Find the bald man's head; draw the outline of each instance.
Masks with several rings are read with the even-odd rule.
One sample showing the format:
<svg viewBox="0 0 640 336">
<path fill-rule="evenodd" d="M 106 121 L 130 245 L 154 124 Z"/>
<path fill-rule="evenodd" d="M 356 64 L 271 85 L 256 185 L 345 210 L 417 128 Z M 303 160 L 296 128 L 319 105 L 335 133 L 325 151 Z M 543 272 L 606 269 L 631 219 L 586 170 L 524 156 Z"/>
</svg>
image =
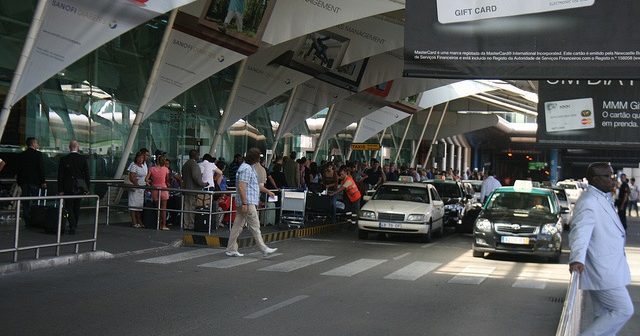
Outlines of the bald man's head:
<svg viewBox="0 0 640 336">
<path fill-rule="evenodd" d="M 75 140 L 71 140 L 69 144 L 69 150 L 73 152 L 75 152 L 79 151 L 79 143 Z"/>
</svg>

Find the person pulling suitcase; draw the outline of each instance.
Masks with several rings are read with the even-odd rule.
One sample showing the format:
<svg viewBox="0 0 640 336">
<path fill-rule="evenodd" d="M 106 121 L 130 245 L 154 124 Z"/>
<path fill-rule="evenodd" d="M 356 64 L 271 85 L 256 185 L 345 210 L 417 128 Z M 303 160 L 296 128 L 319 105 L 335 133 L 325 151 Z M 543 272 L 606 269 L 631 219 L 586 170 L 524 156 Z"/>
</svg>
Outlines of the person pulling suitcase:
<svg viewBox="0 0 640 336">
<path fill-rule="evenodd" d="M 70 153 L 60 159 L 58 171 L 58 186 L 60 195 L 86 195 L 89 191 L 90 179 L 87 159 L 79 153 L 79 143 L 75 140 L 71 140 L 69 144 Z M 75 234 L 79 219 L 80 211 L 80 207 L 82 199 L 78 198 L 64 200 L 64 208 L 69 215 L 68 219 L 69 225 L 69 234 Z"/>
</svg>

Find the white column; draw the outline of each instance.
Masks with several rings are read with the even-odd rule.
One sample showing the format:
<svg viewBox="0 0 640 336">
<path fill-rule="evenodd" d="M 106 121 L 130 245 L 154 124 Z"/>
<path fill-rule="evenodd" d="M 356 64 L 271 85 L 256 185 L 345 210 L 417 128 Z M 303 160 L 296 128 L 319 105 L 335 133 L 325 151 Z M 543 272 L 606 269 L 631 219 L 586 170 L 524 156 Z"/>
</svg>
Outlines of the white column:
<svg viewBox="0 0 640 336">
<path fill-rule="evenodd" d="M 448 150 L 449 148 L 449 168 L 453 169 L 451 170 L 455 169 L 455 161 L 456 145 L 452 142 L 450 138 L 448 138 L 448 141 L 447 141 L 449 145 Z"/>
<path fill-rule="evenodd" d="M 329 128 L 329 125 L 333 122 L 335 107 L 335 103 L 330 106 L 328 113 L 327 111 L 327 116 L 323 125 L 322 128 L 320 135 L 316 144 L 315 153 L 314 151 L 313 161 L 317 162 L 317 158 L 319 153 L 320 148 L 321 148 L 323 143 L 326 139 L 327 134 L 326 134 Z"/>
<path fill-rule="evenodd" d="M 158 72 L 163 55 L 167 48 L 169 38 L 177 13 L 178 9 L 172 10 L 157 54 L 139 107 L 129 133 L 128 139 L 122 152 L 122 156 L 114 175 L 114 179 L 120 179 L 123 173 L 130 154 L 140 126 L 144 117 L 148 104 L 151 91 L 157 82 Z"/>
<path fill-rule="evenodd" d="M 429 111 L 424 124 L 421 134 L 418 140 L 418 145 L 419 147 L 424 137 L 425 132 L 432 114 L 434 107 L 435 106 L 432 106 Z M 411 162 L 409 167 L 414 167 L 416 156 L 417 158 L 417 153 L 418 151 L 414 149 L 414 151 Z"/>
<path fill-rule="evenodd" d="M 447 142 L 443 139 L 439 140 L 440 143 L 441 141 L 444 145 L 444 149 L 443 153 L 444 155 L 442 159 L 442 166 L 441 170 L 446 171 L 446 170 L 448 167 L 448 161 L 447 163 L 448 155 L 448 146 Z"/>
<path fill-rule="evenodd" d="M 457 168 L 460 174 L 462 173 L 464 168 L 462 166 L 462 154 L 463 156 L 462 146 L 458 146 L 457 149 L 456 167 Z"/>
<path fill-rule="evenodd" d="M 402 148 L 408 132 L 409 128 L 411 125 L 414 114 L 412 114 L 409 119 L 401 140 L 401 141 L 397 147 L 397 152 L 395 158 L 395 159 L 393 162 L 397 164 L 400 154 Z"/>
<path fill-rule="evenodd" d="M 30 54 L 39 31 L 42 24 L 42 18 L 47 0 L 39 0 L 35 10 L 33 18 L 17 65 L 8 91 L 0 114 L 0 139 L 2 139 L 3 132 L 6 127 L 15 96 L 15 92 L 27 63 L 29 54 Z"/>
<path fill-rule="evenodd" d="M 296 85 L 291 91 L 291 93 L 281 119 L 275 136 L 274 141 L 272 148 L 272 157 L 276 155 L 276 149 L 279 141 L 284 134 L 284 129 L 282 126 L 287 123 L 290 117 L 290 114 L 297 89 Z M 267 157 L 267 162 L 271 162 L 270 157 Z"/>
<path fill-rule="evenodd" d="M 231 110 L 240 85 L 240 81 L 246 67 L 247 58 L 244 58 L 239 64 L 239 68 L 234 81 L 230 94 L 229 94 L 225 109 L 221 118 L 219 122 L 220 122 L 209 152 L 212 156 L 216 156 L 217 147 L 222 138 L 222 136 L 225 132 L 224 126 L 227 122 L 231 114 Z"/>
<path fill-rule="evenodd" d="M 423 163 L 423 166 L 426 166 L 433 148 L 433 144 L 435 144 L 437 140 L 436 140 L 442 123 L 445 115 L 447 111 L 449 103 L 449 101 L 447 101 L 443 110 L 442 115 L 439 122 L 435 133 L 433 137 L 432 144 L 430 147 L 426 157 Z"/>
</svg>

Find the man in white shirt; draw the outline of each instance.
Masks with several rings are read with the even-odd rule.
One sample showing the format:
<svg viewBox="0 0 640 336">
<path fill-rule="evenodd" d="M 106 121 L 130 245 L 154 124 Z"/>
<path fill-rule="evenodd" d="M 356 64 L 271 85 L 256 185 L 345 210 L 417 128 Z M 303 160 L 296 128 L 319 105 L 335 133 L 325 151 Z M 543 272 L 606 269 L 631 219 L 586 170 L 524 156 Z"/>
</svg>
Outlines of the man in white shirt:
<svg viewBox="0 0 640 336">
<path fill-rule="evenodd" d="M 486 178 L 485 179 L 482 183 L 481 188 L 481 193 L 480 198 L 483 204 L 486 200 L 486 196 L 487 197 L 496 189 L 502 186 L 500 182 L 496 179 L 493 172 L 489 171 Z"/>
<path fill-rule="evenodd" d="M 216 185 L 214 182 L 214 178 L 215 174 L 219 174 L 221 177 L 223 173 L 216 165 L 213 158 L 210 154 L 205 154 L 202 161 L 198 164 L 202 173 L 202 181 L 208 183 L 208 186 L 212 188 Z"/>
</svg>

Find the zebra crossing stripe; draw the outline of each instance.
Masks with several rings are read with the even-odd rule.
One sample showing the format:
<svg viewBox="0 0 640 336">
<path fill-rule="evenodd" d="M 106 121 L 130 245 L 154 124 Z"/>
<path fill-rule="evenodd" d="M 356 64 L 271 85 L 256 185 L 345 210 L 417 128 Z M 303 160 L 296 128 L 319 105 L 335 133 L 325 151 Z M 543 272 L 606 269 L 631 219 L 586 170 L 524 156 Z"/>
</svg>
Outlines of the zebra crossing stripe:
<svg viewBox="0 0 640 336">
<path fill-rule="evenodd" d="M 518 277 L 518 279 L 513 283 L 512 287 L 517 288 L 545 289 L 546 287 L 549 276 L 549 273 L 545 272 L 540 273 L 534 272 L 522 272 Z"/>
<path fill-rule="evenodd" d="M 233 258 L 228 258 L 215 261 L 199 265 L 197 266 L 199 267 L 212 268 L 225 269 L 234 267 L 254 262 L 258 260 L 254 258 L 240 257 L 231 257 Z"/>
<path fill-rule="evenodd" d="M 140 260 L 137 261 L 143 263 L 160 264 L 170 264 L 206 256 L 222 253 L 222 250 L 208 249 L 197 249 L 189 251 L 163 256 Z"/>
<path fill-rule="evenodd" d="M 495 267 L 468 266 L 467 266 L 458 274 L 448 281 L 448 283 L 455 284 L 459 284 L 478 285 L 482 283 L 495 269 Z"/>
<path fill-rule="evenodd" d="M 325 261 L 329 259 L 334 258 L 333 256 L 313 255 L 310 255 L 284 262 L 259 269 L 261 271 L 287 272 L 289 272 L 308 266 Z"/>
<path fill-rule="evenodd" d="M 414 281 L 430 272 L 439 267 L 442 263 L 436 263 L 416 261 L 384 277 L 386 279 L 401 280 Z"/>
<path fill-rule="evenodd" d="M 248 315 L 243 318 L 247 319 L 256 319 L 275 311 L 284 308 L 297 302 L 308 298 L 308 295 L 299 295 L 272 306 L 256 312 L 252 314 Z"/>
<path fill-rule="evenodd" d="M 387 261 L 388 260 L 382 259 L 360 259 L 345 265 L 338 267 L 326 272 L 322 273 L 322 275 L 338 276 L 349 277 L 367 270 Z"/>
</svg>

